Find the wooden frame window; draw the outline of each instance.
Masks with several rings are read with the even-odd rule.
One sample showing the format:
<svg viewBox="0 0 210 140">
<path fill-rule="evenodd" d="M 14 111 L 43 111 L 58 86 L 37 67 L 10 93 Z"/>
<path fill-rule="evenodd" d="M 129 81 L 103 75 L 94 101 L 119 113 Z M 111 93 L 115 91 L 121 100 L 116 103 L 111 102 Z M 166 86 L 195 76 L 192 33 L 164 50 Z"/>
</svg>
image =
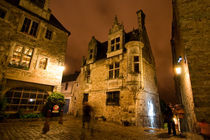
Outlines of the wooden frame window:
<svg viewBox="0 0 210 140">
<path fill-rule="evenodd" d="M 116 38 L 111 40 L 111 51 L 119 50 L 120 48 L 120 37 L 118 37 Z"/>
<path fill-rule="evenodd" d="M 39 61 L 39 68 L 45 70 L 47 67 L 48 58 L 41 58 Z"/>
<path fill-rule="evenodd" d="M 16 45 L 13 51 L 13 54 L 11 59 L 9 65 L 10 66 L 23 69 L 29 69 L 32 57 L 33 51 L 34 51 L 33 48 L 25 47 L 17 45 L 17 47 Z"/>
<path fill-rule="evenodd" d="M 49 40 L 52 40 L 52 31 L 48 29 L 46 31 L 45 38 Z"/>
<path fill-rule="evenodd" d="M 120 93 L 119 91 L 115 91 L 111 92 L 107 92 L 106 105 L 119 105 Z"/>
<path fill-rule="evenodd" d="M 133 60 L 134 66 L 134 71 L 135 73 L 139 73 L 140 72 L 139 69 L 139 56 L 134 56 L 134 62 Z"/>
<path fill-rule="evenodd" d="M 31 112 L 36 111 L 40 112 L 42 109 L 43 105 L 46 100 L 48 96 L 48 94 L 43 90 L 38 89 L 31 87 L 27 88 L 17 87 L 19 88 L 14 88 L 8 91 L 5 95 L 5 96 L 7 100 L 7 104 L 6 111 L 17 111 L 21 109 L 26 110 L 24 111 L 29 111 Z"/>
<path fill-rule="evenodd" d="M 38 28 L 38 24 L 39 26 L 38 22 L 33 21 L 30 19 L 25 17 L 21 30 L 21 32 L 31 35 L 35 37 L 36 37 Z"/>
<path fill-rule="evenodd" d="M 119 78 L 117 77 L 119 77 L 120 67 L 120 63 L 119 62 L 115 62 L 114 64 L 109 65 L 109 79 Z"/>
</svg>

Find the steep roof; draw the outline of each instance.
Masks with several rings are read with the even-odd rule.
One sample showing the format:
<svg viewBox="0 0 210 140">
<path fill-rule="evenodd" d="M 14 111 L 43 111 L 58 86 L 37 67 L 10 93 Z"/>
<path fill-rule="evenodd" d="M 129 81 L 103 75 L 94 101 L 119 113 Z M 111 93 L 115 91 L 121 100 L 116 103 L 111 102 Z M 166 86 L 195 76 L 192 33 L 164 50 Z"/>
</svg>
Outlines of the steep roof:
<svg viewBox="0 0 210 140">
<path fill-rule="evenodd" d="M 65 82 L 76 81 L 77 78 L 80 72 L 75 72 L 74 74 L 70 74 L 70 75 L 63 76 L 62 81 L 63 82 Z"/>
<path fill-rule="evenodd" d="M 97 51 L 96 60 L 98 60 L 103 59 L 107 57 L 106 55 L 108 48 L 108 41 L 106 41 L 102 43 L 101 42 L 97 40 Z M 133 31 L 126 33 L 125 34 L 124 40 L 124 44 L 130 41 L 139 41 L 140 39 L 139 35 L 139 31 L 138 29 L 134 29 Z"/>
<path fill-rule="evenodd" d="M 24 11 L 31 14 L 32 15 L 39 18 L 39 19 L 43 20 L 48 23 L 61 30 L 67 33 L 68 33 L 68 35 L 72 34 L 61 24 L 53 14 L 50 15 L 50 19 L 48 20 L 45 19 L 35 13 L 32 12 L 19 5 L 20 0 L 4 0 L 11 4 Z"/>
</svg>

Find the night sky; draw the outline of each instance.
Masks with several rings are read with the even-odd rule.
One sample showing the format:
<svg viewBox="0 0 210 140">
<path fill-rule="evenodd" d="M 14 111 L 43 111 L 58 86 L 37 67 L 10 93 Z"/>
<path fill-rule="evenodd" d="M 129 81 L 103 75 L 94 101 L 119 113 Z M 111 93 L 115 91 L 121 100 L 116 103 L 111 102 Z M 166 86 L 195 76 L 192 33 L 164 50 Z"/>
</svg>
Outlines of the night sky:
<svg viewBox="0 0 210 140">
<path fill-rule="evenodd" d="M 174 91 L 173 72 L 171 50 L 170 44 L 171 34 L 172 12 L 172 5 L 171 0 L 50 0 L 50 8 L 52 12 L 57 18 L 71 33 L 68 42 L 68 46 L 66 54 L 66 69 L 64 74 L 74 73 L 75 70 L 80 70 L 80 66 L 82 61 L 82 56 L 87 56 L 88 43 L 93 35 L 96 39 L 102 42 L 106 41 L 108 38 L 108 33 L 113 23 L 114 17 L 117 14 L 119 22 L 123 23 L 126 32 L 130 32 L 133 28 L 137 28 L 137 21 L 136 10 L 142 9 L 146 16 L 146 26 L 156 64 L 159 92 L 162 98 L 170 102 L 174 103 L 175 99 Z"/>
</svg>

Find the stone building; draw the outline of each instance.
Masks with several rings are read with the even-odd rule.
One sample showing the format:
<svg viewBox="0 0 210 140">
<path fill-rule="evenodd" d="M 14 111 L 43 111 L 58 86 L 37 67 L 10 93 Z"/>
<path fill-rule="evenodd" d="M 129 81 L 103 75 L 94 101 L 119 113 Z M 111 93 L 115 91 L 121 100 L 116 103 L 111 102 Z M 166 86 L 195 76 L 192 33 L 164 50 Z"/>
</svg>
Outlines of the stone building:
<svg viewBox="0 0 210 140">
<path fill-rule="evenodd" d="M 74 97 L 75 90 L 78 90 L 78 82 L 76 80 L 79 74 L 79 72 L 75 72 L 74 74 L 70 74 L 70 75 L 63 76 L 62 80 L 61 89 L 61 93 L 64 95 L 65 99 L 64 113 L 71 114 L 73 114 L 74 110 L 74 108 L 75 100 L 73 99 Z"/>
<path fill-rule="evenodd" d="M 88 47 L 88 57 L 83 59 L 83 63 L 81 67 L 81 72 L 77 79 L 79 86 L 78 91 L 76 91 L 74 100 L 76 100 L 75 109 L 77 115 L 81 115 L 82 111 L 82 103 L 87 102 L 93 107 L 96 118 L 100 118 L 121 123 L 129 123 L 133 125 L 153 127 L 158 127 L 160 118 L 159 97 L 156 80 L 156 75 L 154 59 L 151 50 L 150 45 L 145 26 L 145 16 L 142 10 L 137 11 L 138 28 L 126 33 L 123 25 L 119 23 L 116 16 L 108 35 L 108 40 L 105 42 L 99 42 L 94 36 L 90 41 Z"/>
<path fill-rule="evenodd" d="M 174 66 L 179 70 L 179 75 L 175 75 L 175 80 L 177 92 L 179 96 L 180 103 L 183 104 L 185 112 L 185 122 L 187 122 L 187 130 L 192 132 L 196 131 L 197 125 L 196 127 L 197 122 L 201 122 L 210 123 L 210 58 L 209 60 L 210 52 L 210 45 L 209 41 L 210 35 L 209 12 L 210 14 L 209 4 L 209 0 L 192 0 L 194 1 L 186 0 L 173 0 L 173 24 L 172 41 L 171 39 Z"/>
<path fill-rule="evenodd" d="M 8 113 L 14 113 L 21 109 L 27 111 L 38 112 L 42 109 L 42 105 L 49 93 L 53 91 L 61 91 L 61 82 L 64 65 L 64 60 L 68 37 L 70 34 L 55 17 L 51 12 L 48 6 L 48 0 L 1 0 L 0 3 L 0 70 L 0 80 L 1 96 L 5 95 L 8 104 L 6 111 Z"/>
</svg>

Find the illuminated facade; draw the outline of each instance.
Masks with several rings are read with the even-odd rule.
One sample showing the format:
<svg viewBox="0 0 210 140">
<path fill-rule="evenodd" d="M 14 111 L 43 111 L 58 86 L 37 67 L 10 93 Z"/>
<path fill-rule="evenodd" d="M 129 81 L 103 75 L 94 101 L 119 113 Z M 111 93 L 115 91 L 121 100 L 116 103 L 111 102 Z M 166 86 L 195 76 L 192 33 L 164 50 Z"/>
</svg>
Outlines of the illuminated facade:
<svg viewBox="0 0 210 140">
<path fill-rule="evenodd" d="M 48 0 L 1 0 L 0 3 L 0 72 L 0 84 L 1 96 L 6 96 L 8 105 L 6 111 L 8 113 L 14 113 L 20 110 L 31 112 L 38 112 L 40 111 L 45 100 L 51 91 L 61 91 L 61 82 L 63 70 L 64 60 L 68 37 L 70 34 L 51 13 L 50 9 L 48 9 Z"/>
<path fill-rule="evenodd" d="M 210 135 L 210 98 L 210 80 L 209 76 L 210 72 L 210 58 L 209 60 L 210 53 L 209 34 L 208 13 L 210 12 L 208 8 L 209 0 L 203 0 L 201 4 L 199 0 L 189 1 L 173 0 L 173 21 L 172 44 L 172 48 L 174 67 L 178 67 L 177 72 L 175 75 L 175 80 L 177 92 L 179 99 L 180 103 L 184 106 L 185 114 L 184 119 L 185 125 L 187 130 L 193 132 L 198 132 L 198 122 L 207 123 L 205 130 L 205 134 L 208 130 L 208 135 Z"/>
<path fill-rule="evenodd" d="M 82 111 L 82 104 L 87 101 L 93 108 L 95 113 L 95 117 L 99 119 L 105 119 L 109 121 L 113 121 L 124 124 L 130 123 L 131 125 L 135 125 L 149 127 L 158 127 L 160 120 L 159 96 L 157 89 L 156 77 L 154 59 L 151 50 L 144 22 L 145 15 L 140 9 L 137 13 L 138 21 L 138 29 L 134 29 L 133 31 L 126 33 L 123 25 L 119 23 L 116 16 L 108 35 L 108 41 L 102 43 L 94 38 L 93 36 L 88 46 L 88 54 L 87 58 L 84 58 L 80 74 L 77 79 L 79 88 L 74 94 L 75 98 L 74 113 L 76 115 L 81 115 Z"/>
</svg>

